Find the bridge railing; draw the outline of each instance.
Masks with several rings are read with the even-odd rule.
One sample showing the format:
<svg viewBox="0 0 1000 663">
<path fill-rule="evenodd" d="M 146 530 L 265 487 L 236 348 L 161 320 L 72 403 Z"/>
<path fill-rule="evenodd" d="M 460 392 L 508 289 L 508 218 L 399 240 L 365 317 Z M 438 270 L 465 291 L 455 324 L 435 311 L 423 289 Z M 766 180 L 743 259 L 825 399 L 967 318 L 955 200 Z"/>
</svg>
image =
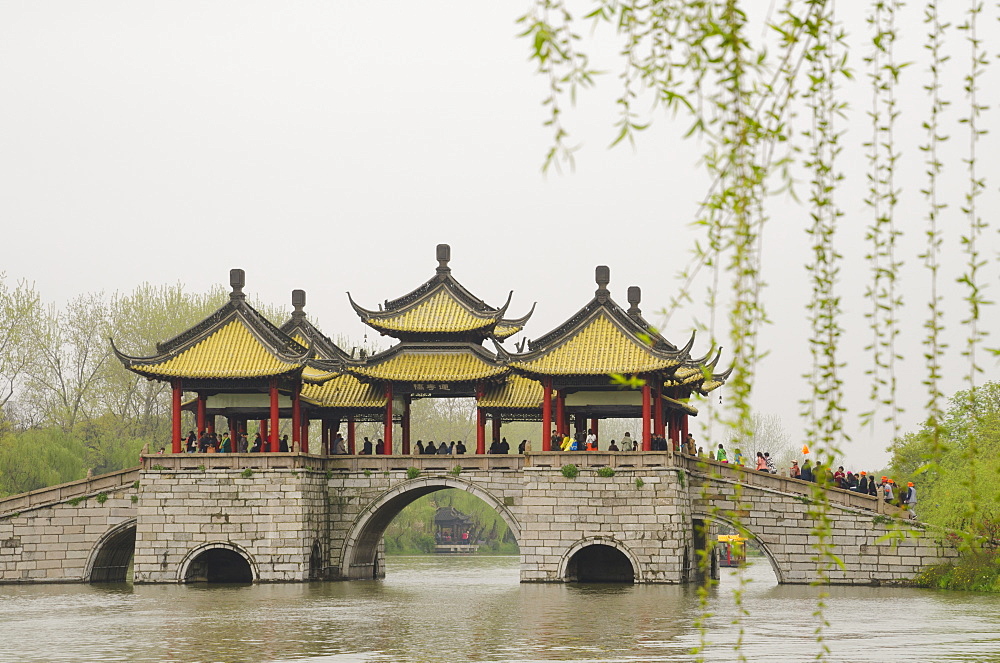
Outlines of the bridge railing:
<svg viewBox="0 0 1000 663">
<path fill-rule="evenodd" d="M 0 515 L 48 505 L 74 498 L 122 488 L 132 484 L 139 479 L 139 468 L 137 467 L 44 488 L 0 499 Z"/>
<path fill-rule="evenodd" d="M 663 467 L 671 465 L 670 456 L 663 452 L 543 452 L 523 454 L 472 455 L 346 455 L 330 456 L 295 453 L 268 453 L 222 454 L 213 453 L 146 455 L 142 457 L 143 469 L 184 470 L 190 471 L 216 469 L 238 470 L 247 469 L 303 469 L 361 471 L 382 471 L 405 470 L 411 467 L 428 471 L 440 470 L 449 471 L 458 466 L 468 470 L 519 470 L 525 467 L 560 467 L 572 463 L 579 467 L 643 468 Z"/>
<path fill-rule="evenodd" d="M 673 459 L 677 466 L 683 467 L 693 474 L 706 476 L 713 475 L 725 480 L 738 482 L 747 486 L 752 486 L 805 497 L 811 496 L 815 483 L 780 475 L 775 475 L 712 460 L 676 454 Z M 869 510 L 884 514 L 887 509 L 884 501 L 878 497 L 827 486 L 827 497 L 831 503 L 857 509 Z"/>
</svg>

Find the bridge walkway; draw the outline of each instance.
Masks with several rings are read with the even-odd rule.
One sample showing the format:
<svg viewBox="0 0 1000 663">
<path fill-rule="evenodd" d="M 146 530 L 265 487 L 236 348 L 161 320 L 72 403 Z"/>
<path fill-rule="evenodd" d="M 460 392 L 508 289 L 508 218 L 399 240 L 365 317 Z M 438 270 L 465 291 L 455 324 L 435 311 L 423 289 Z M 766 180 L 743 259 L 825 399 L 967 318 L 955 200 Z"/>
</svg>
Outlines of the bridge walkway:
<svg viewBox="0 0 1000 663">
<path fill-rule="evenodd" d="M 0 499 L 0 516 L 12 513 L 17 513 L 103 492 L 119 489 L 138 482 L 142 465 L 127 469 L 48 487 Z"/>
</svg>

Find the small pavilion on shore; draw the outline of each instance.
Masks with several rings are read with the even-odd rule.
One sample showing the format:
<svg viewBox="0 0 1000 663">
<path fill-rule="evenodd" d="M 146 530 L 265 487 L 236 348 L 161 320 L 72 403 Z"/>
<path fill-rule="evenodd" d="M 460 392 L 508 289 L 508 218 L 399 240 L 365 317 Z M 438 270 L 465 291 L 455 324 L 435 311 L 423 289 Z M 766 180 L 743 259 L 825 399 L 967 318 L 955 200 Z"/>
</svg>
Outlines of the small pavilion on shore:
<svg viewBox="0 0 1000 663">
<path fill-rule="evenodd" d="M 306 318 L 304 290 L 292 290 L 293 313 L 279 329 L 246 301 L 244 271 L 231 269 L 229 301 L 190 329 L 156 346 L 156 353 L 146 357 L 127 356 L 112 345 L 117 358 L 130 370 L 151 379 L 169 382 L 172 388 L 172 453 L 182 452 L 181 411 L 192 410 L 198 431 L 212 432 L 215 416 L 225 417 L 233 433 L 248 434 L 250 422 L 258 422 L 264 451 L 279 451 L 279 420 L 289 420 L 292 439 L 289 451 L 310 453 L 309 422 L 319 421 L 321 438 L 313 453 L 330 453 L 342 425 L 346 424 L 346 452 L 356 454 L 355 427 L 358 422 L 381 422 L 384 428 L 384 454 L 395 453 L 393 424 L 400 425 L 399 453 L 410 454 L 410 409 L 415 398 L 468 397 L 476 399 L 476 453 L 486 453 L 486 425 L 491 424 L 493 442 L 499 442 L 502 424 L 517 421 L 541 422 L 537 451 L 546 449 L 553 429 L 561 434 L 598 428 L 601 418 L 641 418 L 641 448 L 649 451 L 654 435 L 679 443 L 688 430 L 688 418 L 698 413 L 689 401 L 694 394 L 705 395 L 723 385 L 731 371 L 716 372 L 721 350 L 697 359 L 690 357 L 695 335 L 682 347 L 670 343 L 641 316 L 639 287 L 628 288 L 628 310 L 621 308 L 610 295 L 608 267 L 597 267 L 595 296 L 571 318 L 548 333 L 509 351 L 502 342 L 525 328 L 535 307 L 518 319 L 506 316 L 513 292 L 501 307 L 490 306 L 463 287 L 451 274 L 449 246 L 438 245 L 436 271 L 430 279 L 402 297 L 386 301 L 375 310 L 362 307 L 347 294 L 352 309 L 366 325 L 396 341 L 388 350 L 369 355 L 344 351 Z M 184 403 L 183 393 L 195 396 Z"/>
</svg>

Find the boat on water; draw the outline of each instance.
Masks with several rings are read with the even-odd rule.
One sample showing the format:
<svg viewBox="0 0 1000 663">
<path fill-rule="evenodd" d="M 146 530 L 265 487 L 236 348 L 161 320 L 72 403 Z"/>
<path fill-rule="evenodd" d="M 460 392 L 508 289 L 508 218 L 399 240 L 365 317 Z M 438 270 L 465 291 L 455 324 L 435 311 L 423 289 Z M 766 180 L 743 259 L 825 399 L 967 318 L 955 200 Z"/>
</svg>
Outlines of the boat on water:
<svg viewBox="0 0 1000 663">
<path fill-rule="evenodd" d="M 737 534 L 724 534 L 718 536 L 716 549 L 718 557 L 718 562 L 720 567 L 738 567 L 746 564 L 746 539 Z"/>
</svg>

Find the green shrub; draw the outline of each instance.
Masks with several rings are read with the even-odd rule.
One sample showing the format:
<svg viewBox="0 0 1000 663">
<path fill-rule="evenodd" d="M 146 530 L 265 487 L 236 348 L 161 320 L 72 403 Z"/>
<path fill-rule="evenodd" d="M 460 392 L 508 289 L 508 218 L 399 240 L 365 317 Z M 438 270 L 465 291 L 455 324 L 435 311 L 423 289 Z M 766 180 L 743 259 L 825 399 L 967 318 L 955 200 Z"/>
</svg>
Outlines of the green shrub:
<svg viewBox="0 0 1000 663">
<path fill-rule="evenodd" d="M 461 474 L 463 470 L 462 466 L 458 465 L 451 469 L 449 473 L 457 477 Z"/>
<path fill-rule="evenodd" d="M 108 500 L 108 496 L 107 494 L 102 492 L 96 495 L 96 500 L 98 504 L 103 504 Z"/>
<path fill-rule="evenodd" d="M 561 471 L 564 477 L 569 479 L 576 478 L 579 474 L 579 468 L 574 464 L 569 464 L 562 466 Z"/>
<path fill-rule="evenodd" d="M 370 478 L 372 474 L 372 473 L 369 469 L 365 469 L 363 472 L 363 473 L 366 478 Z"/>
<path fill-rule="evenodd" d="M 131 501 L 133 504 L 137 503 L 139 498 L 138 497 L 137 495 L 132 495 L 131 497 Z"/>
<path fill-rule="evenodd" d="M 248 479 L 252 477 L 254 473 L 252 469 L 250 468 L 245 468 L 241 473 L 241 477 L 245 479 Z"/>
<path fill-rule="evenodd" d="M 597 475 L 600 477 L 609 478 L 615 476 L 616 473 L 614 469 L 610 467 L 602 467 L 597 470 Z"/>
<path fill-rule="evenodd" d="M 420 476 L 421 472 L 418 468 L 413 467 L 409 467 L 406 471 L 407 478 L 412 480 Z"/>
<path fill-rule="evenodd" d="M 637 489 L 641 489 L 645 484 L 644 480 L 640 477 L 637 477 L 635 481 L 635 485 Z"/>
</svg>

